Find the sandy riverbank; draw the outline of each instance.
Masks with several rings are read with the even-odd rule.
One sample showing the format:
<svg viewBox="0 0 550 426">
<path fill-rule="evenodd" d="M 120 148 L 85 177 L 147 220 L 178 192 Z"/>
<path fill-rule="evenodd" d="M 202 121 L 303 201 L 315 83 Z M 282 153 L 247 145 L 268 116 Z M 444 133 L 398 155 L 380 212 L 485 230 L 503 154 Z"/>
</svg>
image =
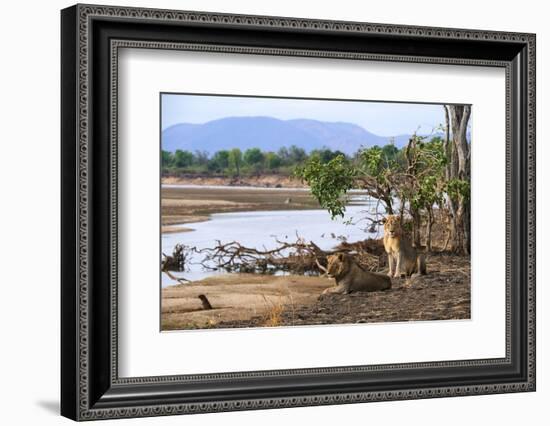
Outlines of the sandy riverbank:
<svg viewBox="0 0 550 426">
<path fill-rule="evenodd" d="M 246 186 L 272 188 L 306 188 L 302 181 L 292 176 L 275 175 L 266 175 L 254 176 L 235 178 L 231 178 L 223 176 L 202 176 L 198 175 L 178 176 L 166 176 L 162 177 L 162 184 L 179 185 L 197 185 Z"/>
<path fill-rule="evenodd" d="M 288 276 L 278 276 L 254 274 L 228 274 L 215 276 L 188 284 L 164 288 L 162 292 L 162 330 L 209 328 L 232 328 L 303 325 L 342 324 L 425 320 L 470 319 L 470 273 L 469 258 L 439 254 L 428 256 L 428 275 L 411 279 L 392 279 L 392 288 L 388 291 L 368 293 L 354 293 L 347 295 L 333 295 L 321 296 L 322 290 L 335 284 L 333 280 L 324 277 Z M 205 310 L 199 298 L 202 293 L 207 297 L 214 309 Z"/>
<path fill-rule="evenodd" d="M 300 276 L 279 276 L 252 274 L 226 274 L 212 277 L 186 284 L 169 287 L 162 289 L 162 330 L 192 329 L 199 328 L 217 328 L 221 322 L 244 321 L 256 318 L 260 322 L 259 326 L 269 325 L 269 313 L 276 314 L 293 307 L 313 304 L 324 289 L 332 285 L 331 281 L 325 278 Z M 205 311 L 198 296 L 202 294 L 206 295 L 213 309 Z"/>
<path fill-rule="evenodd" d="M 308 191 L 298 191 L 291 189 L 282 189 L 272 190 L 261 188 L 240 187 L 236 189 L 231 187 L 163 187 L 161 191 L 161 207 L 163 232 L 169 232 L 165 226 L 178 224 L 193 223 L 207 220 L 212 213 L 220 213 L 246 211 L 289 210 L 319 209 L 319 204 Z"/>
</svg>

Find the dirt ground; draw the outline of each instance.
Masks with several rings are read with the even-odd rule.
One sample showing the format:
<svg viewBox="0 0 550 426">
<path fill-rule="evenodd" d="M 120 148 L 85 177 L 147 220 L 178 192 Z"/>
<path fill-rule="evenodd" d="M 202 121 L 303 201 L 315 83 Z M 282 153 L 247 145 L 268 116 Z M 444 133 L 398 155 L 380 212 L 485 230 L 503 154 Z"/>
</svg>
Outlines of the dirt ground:
<svg viewBox="0 0 550 426">
<path fill-rule="evenodd" d="M 335 324 L 341 324 L 430 320 L 470 319 L 470 286 L 469 271 L 464 275 L 464 264 L 458 269 L 432 270 L 431 274 L 409 280 L 392 278 L 392 289 L 383 292 L 361 293 L 354 293 L 346 295 L 332 295 L 320 296 L 315 303 L 293 307 L 293 309 L 285 309 L 280 316 L 277 326 Z M 265 321 L 264 317 L 257 316 L 247 321 L 229 321 L 216 324 L 221 328 L 244 327 L 260 327 Z M 432 263 L 432 268 L 438 267 Z"/>
<path fill-rule="evenodd" d="M 335 284 L 332 279 L 321 277 L 289 276 L 275 276 L 252 274 L 230 274 L 217 276 L 193 283 L 162 289 L 162 330 L 205 328 L 231 328 L 277 326 L 364 323 L 425 320 L 470 319 L 470 270 L 468 258 L 439 254 L 428 256 L 428 274 L 411 279 L 392 279 L 392 289 L 383 292 L 357 293 L 346 295 L 320 295 L 324 289 Z M 213 310 L 204 310 L 199 297 L 200 293 L 206 295 L 212 306 Z"/>
<path fill-rule="evenodd" d="M 307 306 L 316 302 L 319 295 L 324 289 L 332 285 L 329 279 L 317 277 L 297 276 L 278 276 L 254 274 L 224 274 L 185 284 L 169 287 L 162 289 L 162 330 L 168 330 L 223 327 L 224 322 L 247 321 L 254 317 L 259 324 L 254 326 L 269 325 L 268 313 L 275 313 L 298 306 Z M 206 296 L 213 309 L 205 310 L 198 296 L 202 294 Z"/>
</svg>

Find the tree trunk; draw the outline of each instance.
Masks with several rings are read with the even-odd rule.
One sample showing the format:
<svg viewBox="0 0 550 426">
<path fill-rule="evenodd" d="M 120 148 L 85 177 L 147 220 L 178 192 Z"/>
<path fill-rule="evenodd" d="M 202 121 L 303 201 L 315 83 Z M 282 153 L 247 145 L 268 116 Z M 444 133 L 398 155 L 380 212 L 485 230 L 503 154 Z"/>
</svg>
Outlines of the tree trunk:
<svg viewBox="0 0 550 426">
<path fill-rule="evenodd" d="M 431 243 L 432 241 L 432 226 L 434 222 L 433 211 L 430 207 L 428 210 L 428 218 L 426 228 L 426 250 L 431 253 L 432 247 Z"/>
<path fill-rule="evenodd" d="M 421 218 L 420 211 L 415 209 L 410 208 L 413 222 L 412 233 L 412 242 L 414 247 L 421 247 L 420 236 Z"/>
<path fill-rule="evenodd" d="M 470 151 L 467 139 L 467 128 L 471 110 L 469 106 L 457 106 L 454 105 L 449 107 L 450 109 L 453 143 L 458 159 L 458 174 L 457 178 L 464 179 L 469 179 L 470 175 L 469 161 L 470 159 Z"/>
<path fill-rule="evenodd" d="M 467 140 L 467 134 L 468 124 L 471 112 L 471 107 L 467 105 L 445 105 L 447 127 L 446 132 L 446 145 L 449 160 L 447 165 L 446 176 L 448 180 L 456 179 L 470 181 L 470 147 Z M 470 253 L 470 197 L 461 195 L 454 199 L 450 199 L 449 204 L 451 215 L 451 250 L 457 253 L 466 255 Z M 452 131 L 452 140 L 449 140 L 449 130 Z"/>
<path fill-rule="evenodd" d="M 386 190 L 383 196 L 383 201 L 386 205 L 386 210 L 387 214 L 392 215 L 394 214 L 393 205 L 393 201 L 391 195 L 391 188 L 386 188 Z"/>
<path fill-rule="evenodd" d="M 445 179 L 448 181 L 452 172 L 452 158 L 454 150 L 453 151 L 452 146 L 450 143 L 450 124 L 449 111 L 448 107 L 444 104 L 445 118 L 445 128 L 444 151 L 447 159 L 449 160 L 445 169 Z"/>
</svg>

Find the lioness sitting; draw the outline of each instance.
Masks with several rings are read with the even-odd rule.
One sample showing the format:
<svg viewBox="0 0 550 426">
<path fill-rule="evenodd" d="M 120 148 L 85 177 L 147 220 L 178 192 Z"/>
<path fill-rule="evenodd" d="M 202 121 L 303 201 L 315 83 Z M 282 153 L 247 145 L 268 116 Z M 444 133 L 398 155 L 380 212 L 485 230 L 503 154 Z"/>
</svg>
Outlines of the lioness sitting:
<svg viewBox="0 0 550 426">
<path fill-rule="evenodd" d="M 424 255 L 420 253 L 415 249 L 404 235 L 402 231 L 399 217 L 394 215 L 390 215 L 383 220 L 384 226 L 384 247 L 388 257 L 389 269 L 388 276 L 397 278 L 403 275 L 409 277 L 415 274 L 426 274 L 426 265 Z"/>
<path fill-rule="evenodd" d="M 335 279 L 337 286 L 325 289 L 322 294 L 336 293 L 347 294 L 352 292 L 363 291 L 368 292 L 384 290 L 391 288 L 391 280 L 387 275 L 367 271 L 357 264 L 350 255 L 342 253 L 328 256 L 328 264 L 326 270 L 328 276 Z"/>
</svg>

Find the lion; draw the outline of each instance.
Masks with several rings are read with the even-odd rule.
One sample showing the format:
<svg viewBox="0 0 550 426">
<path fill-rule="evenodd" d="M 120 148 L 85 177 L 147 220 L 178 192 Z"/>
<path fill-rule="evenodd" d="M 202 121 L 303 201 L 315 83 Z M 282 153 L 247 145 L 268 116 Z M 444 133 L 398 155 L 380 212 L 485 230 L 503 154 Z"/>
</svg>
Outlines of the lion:
<svg viewBox="0 0 550 426">
<path fill-rule="evenodd" d="M 328 264 L 325 270 L 328 276 L 335 279 L 337 285 L 326 289 L 322 294 L 336 293 L 343 294 L 362 291 L 367 292 L 386 290 L 391 288 L 391 279 L 385 275 L 364 270 L 361 266 L 356 263 L 350 255 L 343 253 L 327 256 Z"/>
<path fill-rule="evenodd" d="M 395 215 L 390 215 L 383 220 L 384 228 L 384 247 L 388 257 L 389 269 L 388 276 L 398 278 L 402 276 L 410 277 L 418 274 L 423 275 L 427 274 L 425 258 L 423 254 L 418 252 L 411 244 L 407 238 L 403 234 L 399 217 Z"/>
</svg>

